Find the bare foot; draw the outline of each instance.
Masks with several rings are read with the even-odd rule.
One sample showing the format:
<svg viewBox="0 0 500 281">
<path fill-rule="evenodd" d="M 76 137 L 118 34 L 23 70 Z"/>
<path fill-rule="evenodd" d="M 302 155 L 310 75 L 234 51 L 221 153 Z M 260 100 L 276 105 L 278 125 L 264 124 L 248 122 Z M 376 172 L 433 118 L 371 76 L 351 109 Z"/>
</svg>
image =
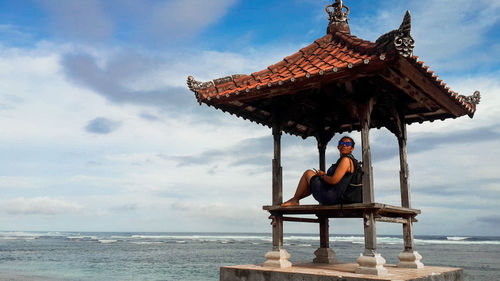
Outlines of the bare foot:
<svg viewBox="0 0 500 281">
<path fill-rule="evenodd" d="M 295 206 L 299 205 L 299 201 L 292 198 L 292 199 L 289 200 L 281 204 L 281 207 Z"/>
</svg>

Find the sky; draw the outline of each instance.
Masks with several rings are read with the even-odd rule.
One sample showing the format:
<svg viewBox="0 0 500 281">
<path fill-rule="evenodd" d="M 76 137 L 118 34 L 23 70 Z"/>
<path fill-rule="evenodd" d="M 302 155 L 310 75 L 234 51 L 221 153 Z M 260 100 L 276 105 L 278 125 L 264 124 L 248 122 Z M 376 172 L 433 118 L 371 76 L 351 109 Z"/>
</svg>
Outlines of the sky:
<svg viewBox="0 0 500 281">
<path fill-rule="evenodd" d="M 332 0 L 251 0 L 166 0 L 71 0 L 0 0 L 0 230 L 17 231 L 271 232 L 268 216 L 261 206 L 271 204 L 271 180 L 272 138 L 270 129 L 197 103 L 193 93 L 186 86 L 187 76 L 192 75 L 201 82 L 237 73 L 248 74 L 266 68 L 324 35 L 328 22 L 324 9 Z M 414 53 L 456 92 L 469 96 L 477 89 L 483 95 L 474 117 L 414 124 L 408 127 L 408 150 L 412 207 L 422 210 L 414 227 L 416 235 L 500 235 L 498 208 L 500 199 L 500 4 L 497 0 L 345 1 L 350 8 L 349 22 L 352 34 L 370 41 L 399 26 L 407 9 L 412 13 L 412 34 L 416 43 Z M 370 132 L 376 202 L 400 205 L 398 148 L 396 138 L 384 128 Z M 282 135 L 283 199 L 291 198 L 302 171 L 319 165 L 315 139 Z M 330 233 L 363 233 L 361 218 L 331 220 Z M 285 222 L 285 232 L 318 232 L 316 225 Z M 377 223 L 377 234 L 402 234 L 401 225 Z M 338 155 L 334 144 L 327 151 L 327 162 L 335 162 Z M 350 135 L 360 144 L 359 131 Z M 354 155 L 359 159 L 361 146 L 357 146 Z M 307 198 L 302 203 L 313 204 L 315 199 Z"/>
</svg>

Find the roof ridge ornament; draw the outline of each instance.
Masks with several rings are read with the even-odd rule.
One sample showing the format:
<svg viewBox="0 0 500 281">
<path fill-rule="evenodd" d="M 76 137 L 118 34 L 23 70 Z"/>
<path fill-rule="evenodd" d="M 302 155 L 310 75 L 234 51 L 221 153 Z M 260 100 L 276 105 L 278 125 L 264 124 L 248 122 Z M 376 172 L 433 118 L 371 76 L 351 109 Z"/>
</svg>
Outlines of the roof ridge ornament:
<svg viewBox="0 0 500 281">
<path fill-rule="evenodd" d="M 415 45 L 415 41 L 411 35 L 411 16 L 409 11 L 407 10 L 403 20 L 399 28 L 382 35 L 375 41 L 380 45 L 386 45 L 385 43 L 392 40 L 394 47 L 402 57 L 411 57 L 413 54 L 413 50 Z"/>
<path fill-rule="evenodd" d="M 342 32 L 350 34 L 350 29 L 348 23 L 348 15 L 350 11 L 349 7 L 343 4 L 343 0 L 335 0 L 334 3 L 326 6 L 325 9 L 329 16 L 329 23 L 327 29 L 327 34 L 332 34 L 336 32 Z M 345 12 L 343 11 L 345 7 Z M 329 9 L 332 8 L 333 10 Z"/>
<path fill-rule="evenodd" d="M 473 116 L 475 109 L 476 111 L 476 104 L 477 106 L 480 102 L 481 98 L 480 92 L 476 90 L 473 94 L 474 95 L 467 96 L 463 95 L 459 95 L 458 98 L 460 98 L 467 103 L 472 107 L 473 112 L 468 115 L 472 118 L 472 114 Z"/>
</svg>

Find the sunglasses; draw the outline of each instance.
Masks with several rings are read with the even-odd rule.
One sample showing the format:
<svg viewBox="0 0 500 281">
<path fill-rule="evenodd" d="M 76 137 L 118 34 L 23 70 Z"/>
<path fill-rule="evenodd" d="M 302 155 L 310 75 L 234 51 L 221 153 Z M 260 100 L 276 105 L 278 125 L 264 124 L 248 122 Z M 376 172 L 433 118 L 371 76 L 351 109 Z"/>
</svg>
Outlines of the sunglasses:
<svg viewBox="0 0 500 281">
<path fill-rule="evenodd" d="M 348 147 L 352 145 L 353 143 L 349 141 L 345 142 L 343 141 L 339 141 L 338 144 L 338 146 L 341 146 L 346 145 Z"/>
</svg>

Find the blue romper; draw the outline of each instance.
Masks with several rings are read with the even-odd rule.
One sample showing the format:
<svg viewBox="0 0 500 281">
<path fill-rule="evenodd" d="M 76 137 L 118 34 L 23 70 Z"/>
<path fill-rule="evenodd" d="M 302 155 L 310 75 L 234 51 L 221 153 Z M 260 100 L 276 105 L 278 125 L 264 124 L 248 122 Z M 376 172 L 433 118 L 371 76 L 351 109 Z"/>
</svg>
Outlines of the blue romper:
<svg viewBox="0 0 500 281">
<path fill-rule="evenodd" d="M 318 176 L 313 176 L 310 180 L 310 191 L 315 199 L 320 203 L 324 205 L 330 205 L 339 204 L 341 199 L 342 195 L 350 184 L 353 175 L 351 172 L 347 171 L 340 181 L 337 184 L 333 185 L 327 183 Z M 347 156 L 342 156 L 327 172 L 327 176 L 333 176 L 338 165 L 343 157 L 349 157 Z"/>
</svg>

